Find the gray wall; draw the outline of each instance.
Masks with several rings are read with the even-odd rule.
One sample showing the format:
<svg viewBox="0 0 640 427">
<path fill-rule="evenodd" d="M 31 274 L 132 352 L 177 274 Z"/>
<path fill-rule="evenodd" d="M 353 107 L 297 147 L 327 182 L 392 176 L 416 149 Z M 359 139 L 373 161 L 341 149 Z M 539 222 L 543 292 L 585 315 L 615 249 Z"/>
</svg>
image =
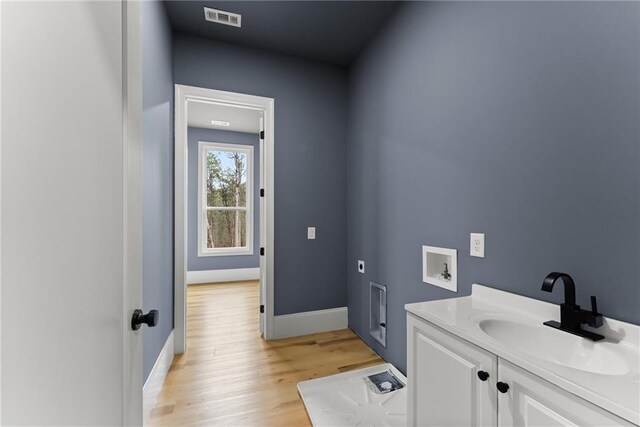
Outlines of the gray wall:
<svg viewBox="0 0 640 427">
<path fill-rule="evenodd" d="M 253 268 L 259 267 L 260 228 L 259 192 L 259 161 L 260 155 L 258 134 L 225 131 L 210 129 L 189 127 L 187 132 L 188 146 L 188 211 L 187 228 L 188 232 L 187 257 L 188 271 L 194 271 L 224 269 Z M 254 191 L 254 199 L 253 203 L 254 221 L 253 239 L 254 255 L 230 256 L 198 257 L 197 225 L 198 217 L 197 195 L 198 189 L 198 141 L 228 143 L 254 146 L 254 169 L 253 173 Z"/>
<path fill-rule="evenodd" d="M 467 295 L 474 281 L 512 292 L 557 303 L 562 302 L 561 288 L 551 294 L 540 291 L 543 278 L 551 271 L 565 271 L 576 279 L 578 303 L 588 307 L 590 295 L 597 295 L 601 312 L 610 317 L 640 324 L 640 132 L 637 119 L 640 115 L 640 3 L 469 2 L 412 3 L 403 8 L 350 70 L 348 164 L 348 283 L 349 325 L 385 358 L 405 371 L 406 359 L 405 303 Z M 421 247 L 425 244 L 458 249 L 458 295 L 421 282 Z M 371 279 L 388 285 L 388 349 L 381 348 L 368 335 L 368 283 Z M 486 259 L 469 257 L 469 232 L 486 232 Z M 367 260 L 365 276 L 356 272 L 356 259 Z"/>
<path fill-rule="evenodd" d="M 174 78 L 176 83 L 275 98 L 275 311 L 276 315 L 346 306 L 346 168 L 346 137 L 347 79 L 346 70 L 340 67 L 232 45 L 198 37 L 174 33 Z M 306 226 L 317 226 L 317 240 L 306 240 Z"/>
<path fill-rule="evenodd" d="M 151 309 L 159 309 L 159 324 L 154 328 L 143 328 L 143 371 L 145 381 L 173 327 L 173 149 L 173 87 L 172 64 L 172 33 L 163 2 L 142 2 L 143 92 L 143 302 L 145 312 Z"/>
</svg>

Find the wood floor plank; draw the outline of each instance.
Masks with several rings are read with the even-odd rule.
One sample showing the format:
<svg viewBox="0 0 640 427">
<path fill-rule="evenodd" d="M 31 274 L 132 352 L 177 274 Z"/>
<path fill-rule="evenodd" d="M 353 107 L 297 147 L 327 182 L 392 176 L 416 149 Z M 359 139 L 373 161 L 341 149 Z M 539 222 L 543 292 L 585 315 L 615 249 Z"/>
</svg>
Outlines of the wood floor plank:
<svg viewBox="0 0 640 427">
<path fill-rule="evenodd" d="M 348 329 L 265 342 L 258 332 L 259 316 L 257 308 L 259 299 L 258 281 L 189 286 L 187 292 L 188 352 L 175 358 L 153 410 L 149 426 L 310 426 L 310 422 L 296 386 L 298 382 L 360 368 L 384 362 L 363 341 Z"/>
</svg>

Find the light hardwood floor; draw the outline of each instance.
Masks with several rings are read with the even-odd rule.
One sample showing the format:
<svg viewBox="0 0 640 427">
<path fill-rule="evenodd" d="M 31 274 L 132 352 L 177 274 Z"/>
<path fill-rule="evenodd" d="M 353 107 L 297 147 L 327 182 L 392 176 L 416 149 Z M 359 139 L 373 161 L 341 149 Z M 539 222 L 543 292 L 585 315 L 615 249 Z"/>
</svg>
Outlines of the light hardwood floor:
<svg viewBox="0 0 640 427">
<path fill-rule="evenodd" d="M 255 426 L 309 426 L 310 422 L 296 388 L 297 382 L 334 374 L 384 362 L 349 329 L 267 342 L 259 336 L 258 281 L 220 284 L 189 286 L 187 293 L 188 315 L 188 352 L 174 359 L 164 386 L 151 415 L 150 425 Z"/>
</svg>

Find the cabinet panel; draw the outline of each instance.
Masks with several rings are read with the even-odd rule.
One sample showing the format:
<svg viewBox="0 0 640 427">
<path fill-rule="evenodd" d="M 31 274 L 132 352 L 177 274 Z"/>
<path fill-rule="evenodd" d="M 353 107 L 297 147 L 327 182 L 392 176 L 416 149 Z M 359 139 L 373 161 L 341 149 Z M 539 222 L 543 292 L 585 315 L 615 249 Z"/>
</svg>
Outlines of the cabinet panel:
<svg viewBox="0 0 640 427">
<path fill-rule="evenodd" d="M 409 425 L 416 426 L 493 426 L 497 424 L 496 390 L 494 385 L 497 371 L 497 360 L 496 356 L 419 319 L 409 315 L 408 320 L 408 417 Z M 481 381 L 476 374 L 482 370 L 489 373 L 489 380 Z"/>
<path fill-rule="evenodd" d="M 632 425 L 624 420 L 524 370 L 500 358 L 498 369 L 499 376 L 498 380 L 507 383 L 509 387 L 508 393 L 499 393 L 498 400 L 499 426 L 534 426 L 538 427 L 577 426 L 585 427 L 590 426 L 628 426 Z"/>
</svg>

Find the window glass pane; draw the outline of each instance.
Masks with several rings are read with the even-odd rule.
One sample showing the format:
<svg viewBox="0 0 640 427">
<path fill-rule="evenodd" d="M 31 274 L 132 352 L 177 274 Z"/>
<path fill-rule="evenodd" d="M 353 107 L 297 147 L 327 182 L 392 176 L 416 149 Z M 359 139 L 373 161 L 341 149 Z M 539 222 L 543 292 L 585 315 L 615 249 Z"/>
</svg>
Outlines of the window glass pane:
<svg viewBox="0 0 640 427">
<path fill-rule="evenodd" d="M 246 207 L 247 183 L 247 154 L 242 152 L 210 150 L 206 152 L 205 163 L 205 175 L 207 206 L 212 207 Z"/>
<path fill-rule="evenodd" d="M 238 210 L 227 210 L 223 211 L 206 211 L 206 228 L 207 248 L 221 248 L 246 247 L 246 233 L 247 229 L 246 224 L 246 211 Z"/>
</svg>

